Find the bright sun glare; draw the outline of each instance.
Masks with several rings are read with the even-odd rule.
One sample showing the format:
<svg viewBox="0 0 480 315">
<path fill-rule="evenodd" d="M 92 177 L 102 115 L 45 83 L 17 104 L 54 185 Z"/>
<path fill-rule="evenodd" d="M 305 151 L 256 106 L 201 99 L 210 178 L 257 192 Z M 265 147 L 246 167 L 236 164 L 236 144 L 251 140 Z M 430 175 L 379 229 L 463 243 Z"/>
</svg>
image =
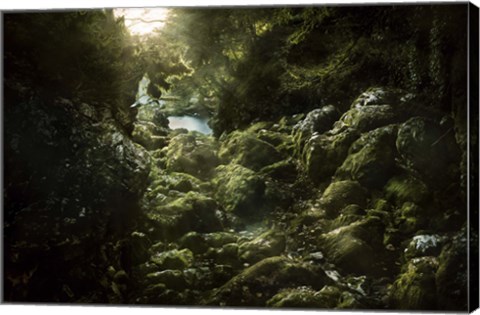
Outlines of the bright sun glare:
<svg viewBox="0 0 480 315">
<path fill-rule="evenodd" d="M 132 34 L 137 35 L 145 35 L 152 32 L 156 29 L 160 29 L 165 25 L 165 21 L 167 17 L 169 9 L 165 8 L 121 8 L 113 10 L 116 17 L 125 16 L 125 24 L 128 29 Z"/>
</svg>

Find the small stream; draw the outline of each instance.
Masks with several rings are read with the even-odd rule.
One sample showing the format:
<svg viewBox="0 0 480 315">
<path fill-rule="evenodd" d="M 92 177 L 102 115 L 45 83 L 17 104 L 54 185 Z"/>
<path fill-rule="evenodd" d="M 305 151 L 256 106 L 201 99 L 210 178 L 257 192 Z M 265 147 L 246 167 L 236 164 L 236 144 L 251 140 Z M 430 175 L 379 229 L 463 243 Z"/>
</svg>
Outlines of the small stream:
<svg viewBox="0 0 480 315">
<path fill-rule="evenodd" d="M 208 126 L 207 122 L 208 120 L 203 118 L 191 116 L 168 116 L 169 124 L 169 128 L 174 129 L 178 129 L 182 128 L 186 129 L 190 131 L 197 131 L 204 134 L 212 134 L 212 129 Z"/>
</svg>

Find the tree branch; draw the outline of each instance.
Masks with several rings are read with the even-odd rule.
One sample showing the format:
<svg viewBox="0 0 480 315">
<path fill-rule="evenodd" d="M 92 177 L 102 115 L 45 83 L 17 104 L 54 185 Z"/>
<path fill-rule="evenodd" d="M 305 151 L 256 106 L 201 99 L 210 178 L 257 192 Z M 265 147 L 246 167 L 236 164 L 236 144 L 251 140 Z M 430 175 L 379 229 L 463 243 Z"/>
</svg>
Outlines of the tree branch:
<svg viewBox="0 0 480 315">
<path fill-rule="evenodd" d="M 150 20 L 146 20 L 142 18 L 124 18 L 124 20 L 135 21 L 139 21 L 145 23 L 150 23 L 161 22 L 165 22 L 167 21 L 162 19 Z"/>
</svg>

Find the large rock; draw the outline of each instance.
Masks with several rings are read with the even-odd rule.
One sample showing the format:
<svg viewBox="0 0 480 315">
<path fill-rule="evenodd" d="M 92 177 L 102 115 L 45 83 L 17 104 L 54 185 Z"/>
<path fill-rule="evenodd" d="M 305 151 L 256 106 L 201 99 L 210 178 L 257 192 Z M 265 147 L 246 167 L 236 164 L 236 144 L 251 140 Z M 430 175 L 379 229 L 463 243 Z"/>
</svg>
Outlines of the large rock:
<svg viewBox="0 0 480 315">
<path fill-rule="evenodd" d="M 348 180 L 346 181 L 340 181 L 331 183 L 324 192 L 319 201 L 320 205 L 326 212 L 329 217 L 335 217 L 339 215 L 341 210 L 350 205 L 357 205 L 361 207 L 365 207 L 367 202 L 367 195 L 366 190 L 357 182 Z"/>
<path fill-rule="evenodd" d="M 335 123 L 335 127 L 346 126 L 357 130 L 360 132 L 367 132 L 386 125 L 404 122 L 409 117 L 409 113 L 407 111 L 403 111 L 400 107 L 394 107 L 390 105 L 366 105 L 368 106 L 355 107 L 343 114 L 339 121 Z"/>
<path fill-rule="evenodd" d="M 371 87 L 364 92 L 351 103 L 351 108 L 357 108 L 370 105 L 380 105 L 384 104 L 397 105 L 402 105 L 407 102 L 413 99 L 414 95 L 412 94 L 408 94 L 404 91 L 399 89 L 395 89 L 382 87 Z"/>
<path fill-rule="evenodd" d="M 190 231 L 205 232 L 217 231 L 221 229 L 222 224 L 217 212 L 219 208 L 215 200 L 196 192 L 190 192 L 164 205 L 159 205 L 150 209 L 146 209 L 146 214 L 151 225 L 150 233 L 153 239 L 168 240 L 172 240 L 181 236 Z"/>
<path fill-rule="evenodd" d="M 427 186 L 424 182 L 419 179 L 409 175 L 397 175 L 399 176 L 392 177 L 387 183 L 384 188 L 385 196 L 396 204 L 400 206 L 407 202 L 412 202 L 421 205 L 426 203 L 430 201 L 431 194 Z"/>
<path fill-rule="evenodd" d="M 305 145 L 297 144 L 297 148 L 301 153 L 301 160 L 310 179 L 317 183 L 328 180 L 335 172 L 339 165 L 341 165 L 347 156 L 350 145 L 360 136 L 359 132 L 354 129 L 345 127 L 345 128 L 334 129 L 321 135 L 314 135 L 306 141 Z"/>
<path fill-rule="evenodd" d="M 341 227 L 320 236 L 319 239 L 319 244 L 324 251 L 327 259 L 347 273 L 351 273 L 361 275 L 378 275 L 381 271 L 381 267 L 379 263 L 383 248 L 383 240 L 384 226 L 380 219 L 373 217 L 355 222 L 347 226 Z"/>
<path fill-rule="evenodd" d="M 388 126 L 376 129 L 364 134 L 356 141 L 352 145 L 349 150 L 349 155 L 335 173 L 336 177 L 343 179 L 354 179 L 364 186 L 370 188 L 381 188 L 392 175 L 395 169 L 395 141 L 397 129 L 395 125 Z"/>
<path fill-rule="evenodd" d="M 390 296 L 391 306 L 395 309 L 416 311 L 423 310 L 430 310 L 432 311 L 437 309 L 436 285 L 435 278 L 435 273 L 438 267 L 438 262 L 435 257 L 426 256 L 428 257 L 415 258 L 409 261 L 404 272 L 397 278 L 390 291 Z"/>
<path fill-rule="evenodd" d="M 205 179 L 210 177 L 213 170 L 220 162 L 217 155 L 217 150 L 218 152 L 216 141 L 212 137 L 206 136 L 196 132 L 192 132 L 185 134 L 180 134 L 172 138 L 166 150 L 166 154 L 167 160 L 166 165 L 167 169 L 171 171 L 187 173 L 201 179 Z"/>
<path fill-rule="evenodd" d="M 286 242 L 284 233 L 277 231 L 273 230 L 269 230 L 250 241 L 240 244 L 239 249 L 239 255 L 242 260 L 248 263 L 255 263 L 266 258 L 279 255 L 285 250 Z"/>
<path fill-rule="evenodd" d="M 296 138 L 300 137 L 301 138 L 309 137 L 315 133 L 321 134 L 328 130 L 332 128 L 333 124 L 340 116 L 338 109 L 332 105 L 328 105 L 321 108 L 316 109 L 308 113 L 304 120 L 299 122 L 293 127 Z"/>
<path fill-rule="evenodd" d="M 225 162 L 235 163 L 251 169 L 257 171 L 266 166 L 282 160 L 282 156 L 273 145 L 260 139 L 251 132 L 241 131 L 234 131 L 223 140 L 219 153 L 220 158 Z"/>
<path fill-rule="evenodd" d="M 265 183 L 262 178 L 253 171 L 238 164 L 231 164 L 227 165 L 222 165 L 216 168 L 216 174 L 213 180 L 216 190 L 216 198 L 224 207 L 227 212 L 232 212 L 241 217 L 246 217 L 260 214 L 264 203 Z"/>
<path fill-rule="evenodd" d="M 460 161 L 460 154 L 459 149 L 455 141 L 453 130 L 444 128 L 433 120 L 421 117 L 413 117 L 401 125 L 398 131 L 398 135 L 396 141 L 396 147 L 403 161 L 404 166 L 421 174 L 431 185 L 443 187 L 448 185 L 453 181 L 458 181 L 459 177 L 458 170 L 458 164 Z"/>
<path fill-rule="evenodd" d="M 148 150 L 154 150 L 162 148 L 168 144 L 167 135 L 168 131 L 160 128 L 151 122 L 145 121 L 139 122 L 134 122 L 134 129 L 132 133 L 132 137 L 134 141 L 140 144 Z"/>
<path fill-rule="evenodd" d="M 4 200 L 6 276 L 5 291 L 12 300 L 46 301 L 50 302 L 71 300 L 92 292 L 97 274 L 112 264 L 121 264 L 119 260 L 105 255 L 105 244 L 115 237 L 127 233 L 124 227 L 136 217 L 138 208 L 137 203 L 146 187 L 150 164 L 148 153 L 141 146 L 134 143 L 126 132 L 130 124 L 127 118 L 118 121 L 115 107 L 108 104 L 89 104 L 60 98 L 50 101 L 46 98 L 38 99 L 33 97 L 18 103 L 11 103 L 5 110 L 5 181 Z M 15 280 L 23 273 L 28 276 L 21 281 Z M 51 270 L 55 270 L 56 277 L 52 278 Z M 49 290 L 45 289 L 45 283 L 49 283 Z M 61 290 L 64 286 L 69 294 Z"/>
<path fill-rule="evenodd" d="M 299 308 L 332 309 L 336 307 L 340 298 L 341 292 L 338 288 L 326 286 L 321 291 L 315 291 L 308 287 L 301 287 L 283 290 L 274 296 L 267 302 L 267 306 L 278 308 Z"/>
<path fill-rule="evenodd" d="M 471 274 L 468 274 L 468 255 L 469 249 L 466 228 L 459 230 L 443 248 L 438 258 L 439 266 L 434 277 L 437 285 L 438 305 L 440 309 L 455 311 L 467 311 L 468 307 L 468 286 L 475 282 L 469 279 L 475 275 L 475 271 L 471 270 Z M 475 257 L 478 253 L 478 246 L 471 245 L 470 257 Z M 478 244 L 478 235 L 470 234 L 472 244 Z M 474 294 L 475 290 L 471 293 Z"/>
<path fill-rule="evenodd" d="M 260 306 L 265 306 L 266 302 L 282 289 L 293 288 L 300 286 L 310 286 L 314 289 L 320 289 L 329 282 L 328 278 L 320 267 L 305 263 L 296 262 L 285 257 L 278 256 L 265 259 L 246 269 L 241 273 L 233 278 L 220 288 L 214 291 L 209 299 L 205 303 L 209 305 L 247 306 L 251 307 Z"/>
</svg>

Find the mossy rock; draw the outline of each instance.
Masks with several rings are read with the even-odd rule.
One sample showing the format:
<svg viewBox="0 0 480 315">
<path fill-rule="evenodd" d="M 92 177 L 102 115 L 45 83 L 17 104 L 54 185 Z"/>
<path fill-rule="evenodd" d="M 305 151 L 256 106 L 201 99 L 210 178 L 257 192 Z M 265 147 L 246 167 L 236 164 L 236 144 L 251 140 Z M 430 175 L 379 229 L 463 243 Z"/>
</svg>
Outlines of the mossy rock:
<svg viewBox="0 0 480 315">
<path fill-rule="evenodd" d="M 325 210 L 327 215 L 330 217 L 336 217 L 340 212 L 343 209 L 347 206 L 353 204 L 359 205 L 361 207 L 365 207 L 367 203 L 367 192 L 358 182 L 354 181 L 347 180 L 345 181 L 340 181 L 331 183 L 326 189 L 323 194 L 319 201 L 321 208 Z"/>
<path fill-rule="evenodd" d="M 256 135 L 250 132 L 242 131 L 234 131 L 226 137 L 226 139 L 222 142 L 219 153 L 219 157 L 226 163 L 235 163 L 251 169 L 257 171 L 266 166 L 282 160 L 282 156 L 275 147 L 268 143 L 259 139 Z"/>
<path fill-rule="evenodd" d="M 229 232 L 213 232 L 215 233 L 211 233 L 205 234 L 205 238 L 210 247 L 220 248 L 226 244 L 233 243 L 237 242 L 238 238 L 238 234 Z"/>
<path fill-rule="evenodd" d="M 397 129 L 395 125 L 379 128 L 362 135 L 359 139 L 352 144 L 348 156 L 340 167 L 336 171 L 335 176 L 342 179 L 353 179 L 358 181 L 364 186 L 370 188 L 378 188 L 383 187 L 387 180 L 392 176 L 395 169 L 395 140 Z"/>
<path fill-rule="evenodd" d="M 378 258 L 382 254 L 383 248 L 383 240 L 384 226 L 379 218 L 371 217 L 363 220 L 355 222 L 349 225 L 338 228 L 320 236 L 318 241 L 320 246 L 325 252 L 325 257 L 334 264 L 343 270 L 344 272 L 362 275 L 377 275 L 381 272 Z"/>
<path fill-rule="evenodd" d="M 305 145 L 298 143 L 296 144 L 301 160 L 310 179 L 316 183 L 319 183 L 329 179 L 335 172 L 339 165 L 340 166 L 347 156 L 350 145 L 360 136 L 359 132 L 351 128 L 345 128 L 343 129 L 338 129 L 319 135 L 314 135 L 306 141 Z"/>
<path fill-rule="evenodd" d="M 352 102 L 351 108 L 356 108 L 371 105 L 376 105 L 389 104 L 394 106 L 398 106 L 411 100 L 413 96 L 400 89 L 387 88 L 383 87 L 371 87 L 364 92 Z"/>
<path fill-rule="evenodd" d="M 152 123 L 143 121 L 144 122 L 134 122 L 134 129 L 132 133 L 132 140 L 138 143 L 148 150 L 156 150 L 165 147 L 168 143 L 167 131 L 161 129 Z"/>
<path fill-rule="evenodd" d="M 241 217 L 250 217 L 261 213 L 264 202 L 265 184 L 264 180 L 253 171 L 238 164 L 231 164 L 227 165 L 222 165 L 216 168 L 216 174 L 212 181 L 216 189 L 216 198 L 224 207 L 226 211 L 231 212 Z"/>
<path fill-rule="evenodd" d="M 296 165 L 293 160 L 289 159 L 287 160 L 283 160 L 279 162 L 269 165 L 261 169 L 259 173 L 270 177 L 276 180 L 288 182 L 294 182 L 297 178 L 299 173 Z"/>
<path fill-rule="evenodd" d="M 438 302 L 439 309 L 454 311 L 460 311 L 464 312 L 468 310 L 468 293 L 469 279 L 474 273 L 468 275 L 468 254 L 470 249 L 470 257 L 475 257 L 475 254 L 478 255 L 478 247 L 471 246 L 469 250 L 468 243 L 467 232 L 464 226 L 460 231 L 458 231 L 442 249 L 438 259 L 439 263 L 439 267 L 435 274 L 435 278 L 437 286 Z M 471 244 L 477 244 L 474 239 L 478 239 L 478 235 L 471 231 Z"/>
<path fill-rule="evenodd" d="M 168 269 L 175 269 L 182 270 L 189 267 L 193 264 L 194 259 L 193 254 L 189 249 L 185 249 L 179 250 L 172 250 L 155 254 L 151 257 L 151 261 L 156 264 L 160 268 L 165 270 Z"/>
<path fill-rule="evenodd" d="M 327 290 L 323 290 L 327 288 L 335 288 L 326 286 L 326 287 L 318 292 L 308 287 L 302 287 L 283 290 L 275 295 L 269 300 L 267 302 L 267 306 L 277 308 L 304 308 L 327 309 L 332 309 L 337 306 L 338 300 L 340 293 L 338 291 L 333 294 Z"/>
<path fill-rule="evenodd" d="M 217 215 L 218 206 L 215 200 L 196 192 L 189 192 L 164 205 L 160 205 L 152 209 L 148 209 L 146 215 L 152 225 L 152 233 L 153 238 L 164 240 L 171 240 L 180 237 L 189 231 L 206 232 L 211 232 L 220 230 L 222 226 L 220 219 Z"/>
<path fill-rule="evenodd" d="M 165 288 L 181 291 L 187 288 L 188 284 L 186 280 L 182 271 L 180 270 L 164 270 L 157 272 L 148 274 L 146 277 L 148 282 L 155 285 L 163 284 Z"/>
<path fill-rule="evenodd" d="M 390 299 L 392 308 L 402 310 L 437 310 L 436 284 L 435 279 L 435 273 L 438 266 L 438 261 L 432 257 L 422 257 L 420 258 L 415 258 L 409 261 L 406 267 L 406 271 L 399 276 L 390 289 Z"/>
<path fill-rule="evenodd" d="M 269 300 L 282 289 L 293 288 L 300 286 L 310 286 L 314 289 L 319 289 L 330 282 L 323 270 L 310 264 L 300 263 L 285 257 L 278 256 L 265 259 L 246 269 L 218 289 L 212 292 L 211 296 L 204 303 L 208 305 L 237 306 L 247 306 L 251 307 L 265 306 L 266 302 Z"/>
<path fill-rule="evenodd" d="M 280 255 L 285 249 L 286 243 L 285 235 L 281 232 L 273 230 L 269 230 L 250 241 L 242 243 L 239 247 L 239 255 L 241 260 L 248 263 L 252 264 L 269 257 L 276 256 Z"/>
<path fill-rule="evenodd" d="M 216 142 L 212 137 L 206 136 L 196 132 L 190 132 L 186 134 L 180 134 L 172 138 L 166 150 L 166 155 L 167 159 L 166 164 L 167 169 L 171 171 L 178 172 L 187 173 L 201 179 L 208 179 L 216 166 L 220 163 L 217 153 L 218 148 Z"/>
<path fill-rule="evenodd" d="M 386 198 L 394 202 L 398 205 L 401 205 L 405 202 L 412 202 L 420 205 L 426 203 L 430 201 L 431 195 L 429 190 L 426 184 L 422 181 L 412 176 L 408 175 L 400 175 L 392 178 L 388 181 L 384 188 Z"/>
<path fill-rule="evenodd" d="M 328 105 L 314 110 L 308 113 L 304 119 L 299 122 L 293 127 L 294 131 L 294 136 L 297 142 L 306 139 L 310 137 L 315 133 L 321 134 L 331 129 L 335 121 L 340 117 L 340 113 L 336 107 L 332 105 Z"/>
<path fill-rule="evenodd" d="M 234 269 L 239 269 L 242 265 L 242 264 L 239 258 L 239 245 L 236 243 L 228 243 L 219 248 L 210 248 L 205 255 L 206 258 L 214 261 L 218 265 L 225 265 L 229 266 Z"/>
<path fill-rule="evenodd" d="M 209 247 L 204 235 L 204 234 L 199 233 L 194 231 L 188 233 L 181 237 L 179 241 L 178 241 L 180 248 L 186 248 L 190 250 L 195 254 L 201 254 L 205 253 L 208 249 Z"/>
<path fill-rule="evenodd" d="M 401 123 L 408 119 L 409 113 L 401 110 L 401 107 L 394 107 L 390 105 L 365 105 L 367 106 L 355 107 L 343 114 L 339 121 L 334 124 L 336 128 L 344 126 L 355 129 L 362 133 L 364 133 L 390 124 Z"/>
<path fill-rule="evenodd" d="M 410 202 L 405 202 L 394 214 L 394 221 L 395 225 L 399 227 L 400 231 L 406 235 L 410 235 L 423 228 L 427 228 L 431 218 L 431 214 L 429 210 L 414 203 Z"/>
</svg>

